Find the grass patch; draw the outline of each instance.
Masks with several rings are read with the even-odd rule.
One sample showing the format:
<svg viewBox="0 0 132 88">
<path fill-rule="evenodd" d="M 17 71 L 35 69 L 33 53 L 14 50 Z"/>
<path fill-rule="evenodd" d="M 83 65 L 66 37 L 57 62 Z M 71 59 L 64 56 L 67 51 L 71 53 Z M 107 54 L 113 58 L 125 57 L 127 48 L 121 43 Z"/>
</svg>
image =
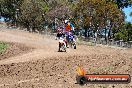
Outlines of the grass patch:
<svg viewBox="0 0 132 88">
<path fill-rule="evenodd" d="M 1 54 L 8 48 L 8 44 L 4 42 L 1 42 L 0 40 L 0 54 Z"/>
</svg>

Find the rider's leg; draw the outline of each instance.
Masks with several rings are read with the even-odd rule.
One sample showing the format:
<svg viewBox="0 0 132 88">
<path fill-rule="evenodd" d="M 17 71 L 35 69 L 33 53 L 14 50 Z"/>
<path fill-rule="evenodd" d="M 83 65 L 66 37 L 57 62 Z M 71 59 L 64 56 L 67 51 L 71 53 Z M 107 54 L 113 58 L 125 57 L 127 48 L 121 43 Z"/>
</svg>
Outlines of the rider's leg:
<svg viewBox="0 0 132 88">
<path fill-rule="evenodd" d="M 67 47 L 66 44 L 66 42 L 64 42 L 65 47 Z"/>
<path fill-rule="evenodd" d="M 68 41 L 64 40 L 66 46 L 67 48 L 67 42 Z"/>
</svg>

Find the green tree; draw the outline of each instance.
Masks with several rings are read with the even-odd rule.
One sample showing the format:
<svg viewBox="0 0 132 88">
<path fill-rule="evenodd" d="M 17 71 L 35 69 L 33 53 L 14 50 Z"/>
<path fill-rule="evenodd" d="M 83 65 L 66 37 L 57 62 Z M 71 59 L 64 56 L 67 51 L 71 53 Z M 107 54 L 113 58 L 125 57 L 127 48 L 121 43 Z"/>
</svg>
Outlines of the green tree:
<svg viewBox="0 0 132 88">
<path fill-rule="evenodd" d="M 115 34 L 115 39 L 118 40 L 131 41 L 132 41 L 132 24 L 129 22 L 127 22 L 123 24 L 120 30 L 116 33 Z"/>
<path fill-rule="evenodd" d="M 105 1 L 112 2 L 116 3 L 119 9 L 122 8 L 129 7 L 127 6 L 132 6 L 132 0 L 107 0 Z"/>
<path fill-rule="evenodd" d="M 20 11 L 19 20 L 18 20 L 21 25 L 25 26 L 28 30 L 29 32 L 31 27 L 32 31 L 35 31 L 35 29 L 40 29 L 41 23 L 43 22 L 45 17 L 45 13 L 49 10 L 48 5 L 42 0 L 24 0 L 20 7 Z M 38 30 L 40 31 L 42 30 Z"/>
<path fill-rule="evenodd" d="M 18 10 L 23 0 L 0 0 L 0 15 L 4 17 L 6 22 L 8 20 L 6 19 L 10 20 L 15 21 L 16 19 L 17 8 Z"/>
<path fill-rule="evenodd" d="M 106 0 L 81 0 L 78 4 L 78 6 L 75 11 L 77 12 L 75 13 L 79 16 L 77 17 L 82 17 L 83 19 L 83 21 L 82 21 L 84 25 L 84 26 L 91 27 L 91 29 L 95 30 L 96 32 L 97 28 L 103 29 L 101 28 L 105 28 L 108 24 L 108 20 L 110 23 L 111 28 L 116 27 L 117 29 L 124 20 L 124 15 L 120 9 L 118 9 L 118 6 L 113 2 L 106 2 Z"/>
</svg>

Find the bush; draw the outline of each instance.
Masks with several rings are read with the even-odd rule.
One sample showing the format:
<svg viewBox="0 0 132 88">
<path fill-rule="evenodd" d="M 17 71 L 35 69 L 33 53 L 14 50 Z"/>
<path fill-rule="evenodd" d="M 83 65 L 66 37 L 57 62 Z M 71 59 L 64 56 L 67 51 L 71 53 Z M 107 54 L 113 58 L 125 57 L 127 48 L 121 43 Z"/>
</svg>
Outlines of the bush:
<svg viewBox="0 0 132 88">
<path fill-rule="evenodd" d="M 115 40 L 119 40 L 128 41 L 128 31 L 126 30 L 122 30 L 121 32 L 117 32 L 115 35 Z"/>
</svg>

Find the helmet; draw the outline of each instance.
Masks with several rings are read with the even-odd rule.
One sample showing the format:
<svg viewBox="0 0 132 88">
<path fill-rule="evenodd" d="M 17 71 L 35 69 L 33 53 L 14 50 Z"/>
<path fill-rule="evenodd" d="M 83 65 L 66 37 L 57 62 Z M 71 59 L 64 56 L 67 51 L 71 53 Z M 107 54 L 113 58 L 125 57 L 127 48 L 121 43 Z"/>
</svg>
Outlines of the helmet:
<svg viewBox="0 0 132 88">
<path fill-rule="evenodd" d="M 65 24 L 68 23 L 69 20 L 65 20 Z"/>
</svg>

